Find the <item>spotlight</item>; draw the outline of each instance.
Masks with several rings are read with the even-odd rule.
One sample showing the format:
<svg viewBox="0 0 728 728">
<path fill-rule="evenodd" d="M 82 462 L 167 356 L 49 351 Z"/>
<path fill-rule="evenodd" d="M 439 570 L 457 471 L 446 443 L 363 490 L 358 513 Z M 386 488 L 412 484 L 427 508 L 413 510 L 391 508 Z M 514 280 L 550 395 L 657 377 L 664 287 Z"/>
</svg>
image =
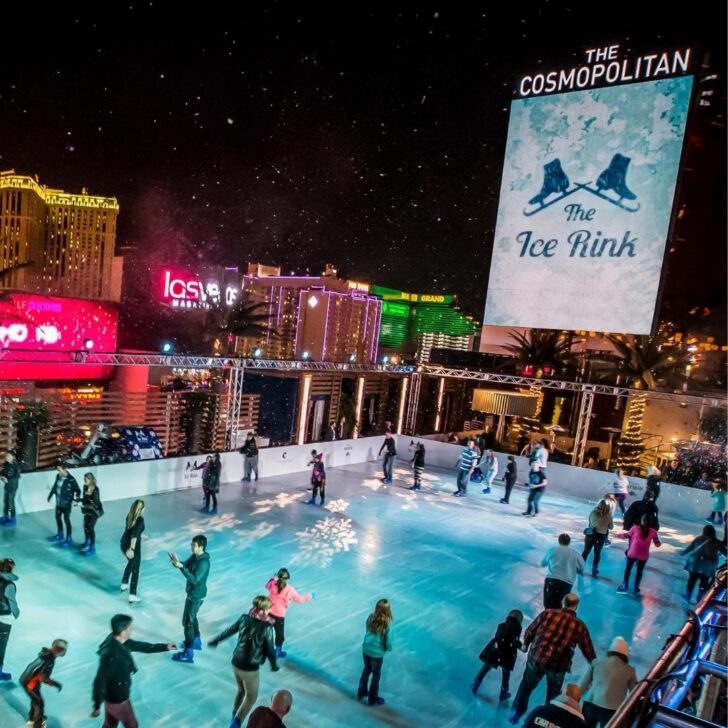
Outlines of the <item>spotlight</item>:
<svg viewBox="0 0 728 728">
<path fill-rule="evenodd" d="M 88 351 L 90 351 L 94 346 L 94 341 L 89 338 L 85 338 L 83 342 L 83 348 Z"/>
<path fill-rule="evenodd" d="M 385 355 L 382 358 L 382 364 L 386 365 L 388 364 L 390 360 L 389 356 Z"/>
<path fill-rule="evenodd" d="M 252 352 L 252 356 L 255 358 L 261 358 L 263 354 L 263 349 L 259 347 L 255 347 Z"/>
<path fill-rule="evenodd" d="M 310 352 L 306 350 L 304 350 L 301 354 L 301 359 L 304 360 L 309 360 L 311 355 L 310 356 Z"/>
<path fill-rule="evenodd" d="M 161 352 L 164 354 L 170 354 L 173 352 L 174 346 L 173 348 L 173 343 L 170 341 L 163 341 L 161 344 Z"/>
<path fill-rule="evenodd" d="M 348 359 L 349 363 L 355 363 L 356 361 L 356 354 L 353 354 L 353 353 L 349 355 Z"/>
</svg>

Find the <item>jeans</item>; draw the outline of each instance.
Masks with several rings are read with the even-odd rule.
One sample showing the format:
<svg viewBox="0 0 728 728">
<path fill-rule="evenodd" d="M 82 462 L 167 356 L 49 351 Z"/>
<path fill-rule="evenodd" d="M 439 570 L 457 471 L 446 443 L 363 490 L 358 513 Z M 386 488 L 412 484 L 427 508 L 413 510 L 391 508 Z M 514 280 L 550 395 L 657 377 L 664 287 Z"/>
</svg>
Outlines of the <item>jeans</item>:
<svg viewBox="0 0 728 728">
<path fill-rule="evenodd" d="M 602 534 L 595 532 L 589 535 L 586 535 L 584 549 L 581 557 L 586 561 L 593 547 L 594 550 L 594 554 L 592 567 L 594 571 L 597 570 L 600 562 L 601 554 L 606 538 L 606 534 Z"/>
<path fill-rule="evenodd" d="M 3 665 L 12 625 L 0 621 L 0 671 Z"/>
<path fill-rule="evenodd" d="M 85 513 L 83 524 L 85 537 L 91 544 L 95 544 L 95 527 L 98 517 L 95 513 Z"/>
<path fill-rule="evenodd" d="M 644 569 L 647 562 L 627 557 L 627 561 L 624 573 L 624 582 L 628 587 L 633 566 L 637 564 L 634 586 L 635 589 L 639 588 L 641 582 Z"/>
<path fill-rule="evenodd" d="M 547 577 L 544 583 L 543 594 L 544 609 L 561 609 L 563 598 L 571 591 L 572 585 L 565 581 L 549 577 Z"/>
<path fill-rule="evenodd" d="M 515 700 L 513 701 L 512 708 L 521 717 L 527 710 L 530 696 L 545 675 L 547 680 L 547 692 L 545 704 L 547 704 L 560 694 L 566 673 L 546 671 L 539 668 L 529 659 L 526 664 L 521 682 L 518 689 Z"/>
<path fill-rule="evenodd" d="M 255 480 L 258 480 L 258 456 L 257 454 L 253 456 L 246 456 L 244 464 L 244 477 L 249 480 L 252 472 L 255 476 Z"/>
<path fill-rule="evenodd" d="M 387 480 L 392 480 L 392 472 L 395 455 L 389 453 L 385 453 L 383 461 L 383 468 L 384 478 Z"/>
<path fill-rule="evenodd" d="M 700 573 L 694 572 L 689 572 L 686 592 L 689 598 L 691 596 L 695 586 L 698 581 L 700 582 L 698 597 L 700 598 L 710 584 L 710 577 Z M 0 654 L 0 667 L 2 664 L 2 659 Z"/>
<path fill-rule="evenodd" d="M 203 600 L 198 600 L 187 598 L 185 602 L 182 619 L 182 623 L 184 634 L 184 642 L 186 648 L 192 648 L 195 638 L 200 636 L 199 626 L 197 616 Z"/>
<path fill-rule="evenodd" d="M 127 561 L 127 562 L 122 579 L 122 583 L 130 583 L 130 594 L 136 595 L 139 576 L 141 556 L 141 545 L 138 539 L 133 558 Z"/>
<path fill-rule="evenodd" d="M 368 703 L 371 705 L 376 703 L 378 697 L 383 658 L 370 657 L 369 655 L 363 654 L 364 667 L 360 677 L 357 695 L 359 700 L 368 695 Z M 371 682 L 368 681 L 371 674 Z"/>
<path fill-rule="evenodd" d="M 313 484 L 312 500 L 316 500 L 315 499 L 320 492 L 321 502 L 323 504 L 325 500 L 325 481 L 314 481 Z"/>
<path fill-rule="evenodd" d="M 515 478 L 511 478 L 506 475 L 505 482 L 505 490 L 504 499 L 506 503 L 509 503 L 511 493 L 515 483 Z"/>
<path fill-rule="evenodd" d="M 57 505 L 55 509 L 55 515 L 57 527 L 57 533 L 61 534 L 64 530 L 63 526 L 65 521 L 66 535 L 67 538 L 71 538 L 72 532 L 72 528 L 70 516 L 72 506 L 70 505 L 63 507 Z"/>
<path fill-rule="evenodd" d="M 246 671 L 233 665 L 233 669 L 237 684 L 238 689 L 234 703 L 233 711 L 241 723 L 245 718 L 257 700 L 259 690 L 260 678 L 260 670 Z"/>
<path fill-rule="evenodd" d="M 501 691 L 506 692 L 509 690 L 511 671 L 504 667 L 501 667 Z M 491 664 L 486 662 L 480 670 L 476 678 L 476 683 L 480 684 L 488 672 L 492 669 L 497 669 L 497 666 Z"/>
<path fill-rule="evenodd" d="M 130 700 L 127 700 L 122 703 L 117 704 L 105 702 L 105 719 L 102 728 L 116 728 L 120 723 L 126 728 L 138 728 L 139 725 L 133 710 Z"/>
<path fill-rule="evenodd" d="M 467 493 L 467 486 L 469 481 L 470 475 L 468 470 L 459 469 L 457 477 L 457 492 L 462 493 Z"/>
<path fill-rule="evenodd" d="M 11 486 L 6 483 L 4 490 L 4 515 L 7 517 L 15 517 L 16 513 L 15 506 L 15 498 L 17 490 L 17 486 Z"/>
<path fill-rule="evenodd" d="M 587 701 L 583 703 L 583 713 L 586 724 L 588 728 L 597 728 L 606 726 L 609 721 L 616 711 L 599 706 Z"/>
<path fill-rule="evenodd" d="M 539 488 L 531 488 L 529 494 L 527 504 L 527 514 L 532 514 L 530 513 L 538 514 L 539 510 L 538 506 L 545 490 L 544 486 Z"/>
<path fill-rule="evenodd" d="M 45 719 L 44 710 L 44 701 L 41 695 L 40 688 L 40 683 L 35 688 L 31 689 L 25 686 L 23 686 L 26 693 L 30 699 L 31 703 L 28 718 L 28 722 L 32 722 L 33 728 L 42 728 Z"/>
<path fill-rule="evenodd" d="M 270 615 L 275 621 L 273 625 L 274 632 L 275 638 L 275 647 L 282 647 L 285 640 L 285 635 L 284 631 L 285 625 L 285 618 L 274 615 Z"/>
<path fill-rule="evenodd" d="M 218 506 L 217 493 L 209 490 L 207 490 L 205 494 L 205 508 L 209 509 L 210 505 L 210 501 L 212 500 L 212 505 L 215 510 Z"/>
<path fill-rule="evenodd" d="M 619 493 L 615 493 L 615 498 L 620 509 L 622 515 L 624 515 L 626 511 L 625 506 L 625 502 L 628 494 Z"/>
</svg>

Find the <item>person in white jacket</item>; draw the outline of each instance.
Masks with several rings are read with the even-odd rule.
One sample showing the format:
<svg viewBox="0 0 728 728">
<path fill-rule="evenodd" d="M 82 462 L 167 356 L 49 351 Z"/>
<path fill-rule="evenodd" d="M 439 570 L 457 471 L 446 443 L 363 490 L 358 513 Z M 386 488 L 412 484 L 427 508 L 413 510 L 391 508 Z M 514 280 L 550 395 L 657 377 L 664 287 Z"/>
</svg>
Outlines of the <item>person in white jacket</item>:
<svg viewBox="0 0 728 728">
<path fill-rule="evenodd" d="M 491 493 L 491 487 L 499 469 L 497 458 L 493 450 L 488 450 L 484 462 L 481 464 L 484 469 L 484 487 L 481 491 L 485 494 Z"/>
<path fill-rule="evenodd" d="M 544 585 L 543 599 L 544 609 L 560 609 L 564 596 L 572 591 L 572 587 L 576 579 L 577 574 L 584 575 L 585 563 L 580 553 L 570 547 L 571 538 L 567 533 L 561 533 L 558 538 L 559 545 L 548 550 L 541 561 L 541 567 L 547 567 L 547 574 Z"/>
</svg>

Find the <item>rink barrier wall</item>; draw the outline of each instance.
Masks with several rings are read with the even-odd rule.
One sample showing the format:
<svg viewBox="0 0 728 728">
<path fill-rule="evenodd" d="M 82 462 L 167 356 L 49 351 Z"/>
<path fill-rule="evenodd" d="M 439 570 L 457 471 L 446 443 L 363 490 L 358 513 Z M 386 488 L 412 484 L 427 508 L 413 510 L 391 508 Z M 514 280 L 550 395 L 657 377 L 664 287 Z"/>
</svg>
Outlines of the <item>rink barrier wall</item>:
<svg viewBox="0 0 728 728">
<path fill-rule="evenodd" d="M 205 462 L 206 454 L 91 467 L 68 468 L 83 488 L 83 474 L 92 472 L 98 481 L 102 502 L 128 498 L 142 498 L 159 493 L 202 487 L 202 470 L 192 468 Z M 324 453 L 324 463 L 327 469 L 375 460 L 381 443 L 382 437 L 370 437 L 359 439 L 260 449 L 258 467 L 261 479 L 299 472 L 308 472 L 312 449 Z M 16 500 L 17 513 L 22 514 L 53 509 L 56 503 L 46 501 L 55 478 L 55 469 L 22 474 Z M 240 482 L 243 475 L 243 456 L 236 451 L 222 453 L 221 491 Z"/>
<path fill-rule="evenodd" d="M 606 493 L 612 492 L 613 473 L 594 470 L 550 462 L 547 469 L 548 484 L 542 507 L 548 509 L 548 493 L 563 495 L 595 503 Z M 660 515 L 702 520 L 712 512 L 712 500 L 708 491 L 663 482 L 657 503 Z M 415 443 L 421 441 L 426 447 L 425 466 L 451 470 L 454 490 L 457 472 L 456 464 L 463 446 L 410 436 L 397 435 L 398 459 L 409 461 L 413 456 Z M 528 467 L 527 457 L 515 456 L 518 474 L 516 488 L 524 490 Z M 635 496 L 627 498 L 627 505 L 643 496 L 647 479 L 629 476 L 629 480 Z M 496 452 L 499 468 L 494 484 L 502 488 L 508 453 Z M 479 493 L 482 486 L 471 482 L 471 490 Z"/>
</svg>

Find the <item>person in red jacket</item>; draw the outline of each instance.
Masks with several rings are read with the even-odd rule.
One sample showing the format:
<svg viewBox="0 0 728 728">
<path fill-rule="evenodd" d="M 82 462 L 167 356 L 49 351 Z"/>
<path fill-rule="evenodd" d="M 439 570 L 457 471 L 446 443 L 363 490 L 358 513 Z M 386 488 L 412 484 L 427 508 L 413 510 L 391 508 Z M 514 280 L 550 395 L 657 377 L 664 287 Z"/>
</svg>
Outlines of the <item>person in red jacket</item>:
<svg viewBox="0 0 728 728">
<path fill-rule="evenodd" d="M 63 685 L 51 678 L 51 674 L 55 665 L 56 658 L 66 655 L 68 644 L 66 640 L 56 639 L 49 648 L 43 648 L 36 659 L 27 666 L 21 675 L 20 682 L 31 702 L 28 721 L 35 728 L 41 728 L 45 725 L 44 702 L 41 693 L 41 687 L 43 683 L 61 690 Z"/>
<path fill-rule="evenodd" d="M 314 594 L 299 594 L 288 582 L 291 573 L 285 568 L 280 568 L 276 575 L 269 580 L 266 585 L 272 604 L 270 615 L 275 621 L 274 625 L 276 658 L 283 658 L 287 655 L 282 649 L 285 638 L 284 629 L 286 612 L 291 601 L 298 603 L 304 603 L 309 601 L 313 598 Z"/>
</svg>

